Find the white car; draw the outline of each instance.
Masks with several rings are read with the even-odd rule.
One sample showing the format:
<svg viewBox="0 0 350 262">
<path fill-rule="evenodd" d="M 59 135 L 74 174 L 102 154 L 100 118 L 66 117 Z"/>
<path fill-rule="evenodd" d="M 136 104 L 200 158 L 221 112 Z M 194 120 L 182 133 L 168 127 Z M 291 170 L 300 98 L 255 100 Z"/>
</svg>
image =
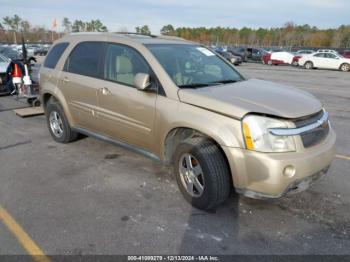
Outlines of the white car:
<svg viewBox="0 0 350 262">
<path fill-rule="evenodd" d="M 299 60 L 299 66 L 303 66 L 307 69 L 317 68 L 330 69 L 335 69 L 340 70 L 345 72 L 350 70 L 350 59 L 344 57 L 338 54 L 331 52 L 325 53 L 327 52 L 318 52 L 311 54 L 302 56 Z"/>
<path fill-rule="evenodd" d="M 315 52 L 317 53 L 332 53 L 336 55 L 340 55 L 339 54 L 337 51 L 330 49 L 320 49 Z"/>
</svg>

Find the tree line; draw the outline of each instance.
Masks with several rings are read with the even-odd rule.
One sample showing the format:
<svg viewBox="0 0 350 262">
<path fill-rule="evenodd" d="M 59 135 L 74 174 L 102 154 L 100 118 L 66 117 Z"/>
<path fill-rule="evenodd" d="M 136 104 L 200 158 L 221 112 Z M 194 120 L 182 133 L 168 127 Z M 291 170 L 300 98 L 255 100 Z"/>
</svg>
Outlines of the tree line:
<svg viewBox="0 0 350 262">
<path fill-rule="evenodd" d="M 228 45 L 242 45 L 266 47 L 276 46 L 283 47 L 313 47 L 318 48 L 322 47 L 327 48 L 331 47 L 336 48 L 350 48 L 350 25 L 342 25 L 337 28 L 321 29 L 307 24 L 303 25 L 298 25 L 292 22 L 288 22 L 281 27 L 271 28 L 254 28 L 244 27 L 240 29 L 232 27 L 214 27 L 210 28 L 202 27 L 175 27 L 170 24 L 162 26 L 160 33 L 163 35 L 175 36 L 209 45 L 213 44 Z M 0 42 L 5 42 L 12 43 L 18 40 L 23 33 L 28 42 L 50 42 L 70 32 L 107 32 L 108 28 L 104 25 L 100 19 L 85 21 L 77 19 L 73 21 L 66 17 L 62 21 L 63 32 L 57 32 L 55 27 L 48 29 L 44 27 L 34 26 L 28 21 L 19 17 L 17 14 L 12 17 L 7 16 L 0 20 Z M 148 25 L 134 27 L 135 32 L 140 34 L 151 35 L 151 31 Z"/>
<path fill-rule="evenodd" d="M 200 27 L 191 28 L 187 27 L 183 27 L 175 28 L 170 24 L 162 27 L 161 34 L 175 36 L 206 44 L 214 44 L 218 43 L 222 45 L 244 45 L 264 47 L 270 47 L 274 46 L 285 47 L 299 47 L 350 48 L 350 25 L 342 25 L 337 28 L 324 29 L 320 29 L 314 26 L 312 28 L 309 24 L 301 25 L 297 25 L 292 22 L 288 22 L 283 27 L 277 28 L 261 28 L 255 29 L 244 27 L 240 29 L 235 28 L 221 27 L 210 28 Z"/>
</svg>

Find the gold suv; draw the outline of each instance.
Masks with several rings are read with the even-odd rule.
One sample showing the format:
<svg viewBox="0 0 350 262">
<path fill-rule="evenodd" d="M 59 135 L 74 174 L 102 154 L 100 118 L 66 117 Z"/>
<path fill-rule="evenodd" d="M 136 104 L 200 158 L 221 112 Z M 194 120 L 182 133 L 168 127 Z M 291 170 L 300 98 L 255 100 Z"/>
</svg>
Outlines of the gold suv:
<svg viewBox="0 0 350 262">
<path fill-rule="evenodd" d="M 274 83 L 254 79 L 246 80 L 222 57 L 203 46 L 177 38 L 108 33 L 70 34 L 54 43 L 44 62 L 40 72 L 41 99 L 43 103 L 50 133 L 55 141 L 63 143 L 74 141 L 79 133 L 92 136 L 130 148 L 174 166 L 175 176 L 179 187 L 186 200 L 199 209 L 211 209 L 227 199 L 232 188 L 246 196 L 256 198 L 275 198 L 306 189 L 313 181 L 325 174 L 333 158 L 336 136 L 328 121 L 328 114 L 317 99 L 304 91 Z"/>
</svg>

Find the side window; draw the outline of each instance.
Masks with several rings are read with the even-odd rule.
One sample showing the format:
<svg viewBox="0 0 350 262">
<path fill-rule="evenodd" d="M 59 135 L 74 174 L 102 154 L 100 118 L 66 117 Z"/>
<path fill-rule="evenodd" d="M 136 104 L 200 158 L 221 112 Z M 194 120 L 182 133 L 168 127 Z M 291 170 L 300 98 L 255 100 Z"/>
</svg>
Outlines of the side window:
<svg viewBox="0 0 350 262">
<path fill-rule="evenodd" d="M 93 77 L 99 77 L 100 62 L 103 55 L 104 48 L 105 44 L 102 42 L 82 42 L 77 45 L 73 50 L 67 60 L 65 64 L 64 71 L 76 74 L 88 76 Z"/>
<path fill-rule="evenodd" d="M 334 59 L 338 58 L 337 57 L 336 55 L 329 53 L 325 55 L 328 55 L 326 57 Z"/>
<path fill-rule="evenodd" d="M 55 68 L 61 56 L 69 44 L 70 43 L 59 43 L 55 45 L 47 55 L 47 56 L 44 63 L 44 67 L 50 68 L 53 69 Z"/>
<path fill-rule="evenodd" d="M 325 53 L 319 53 L 314 55 L 316 57 L 325 57 L 324 54 Z"/>
<path fill-rule="evenodd" d="M 119 82 L 128 85 L 133 86 L 133 82 L 134 78 L 137 73 L 143 73 L 150 74 L 150 69 L 148 65 L 142 56 L 135 50 L 133 48 L 122 45 L 114 44 L 108 44 L 106 53 L 104 71 L 104 78 L 108 80 Z"/>
</svg>

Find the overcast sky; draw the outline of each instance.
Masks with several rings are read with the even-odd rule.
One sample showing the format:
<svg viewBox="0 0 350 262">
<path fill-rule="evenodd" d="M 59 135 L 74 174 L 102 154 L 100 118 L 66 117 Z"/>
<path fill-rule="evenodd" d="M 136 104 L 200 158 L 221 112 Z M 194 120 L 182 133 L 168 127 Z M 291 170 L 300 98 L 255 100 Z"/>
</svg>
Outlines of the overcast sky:
<svg viewBox="0 0 350 262">
<path fill-rule="evenodd" d="M 150 26 L 152 32 L 157 34 L 162 26 L 169 23 L 177 27 L 183 26 L 194 27 L 202 26 L 211 27 L 219 26 L 240 28 L 245 26 L 250 27 L 280 27 L 288 21 L 292 21 L 298 24 L 308 24 L 323 28 L 337 27 L 342 24 L 350 24 L 350 0 L 294 0 L 290 1 L 276 0 L 246 0 L 242 1 L 226 0 L 207 1 L 203 0 L 101 0 L 94 1 L 79 0 L 0 0 L 0 17 L 17 14 L 21 17 L 28 20 L 32 25 L 38 25 L 50 28 L 55 17 L 59 25 L 58 30 L 62 30 L 61 23 L 63 17 L 67 17 L 72 20 L 76 19 L 87 20 L 99 18 L 108 27 L 109 31 L 118 31 L 123 30 L 134 31 L 134 27 L 146 24 Z"/>
</svg>

